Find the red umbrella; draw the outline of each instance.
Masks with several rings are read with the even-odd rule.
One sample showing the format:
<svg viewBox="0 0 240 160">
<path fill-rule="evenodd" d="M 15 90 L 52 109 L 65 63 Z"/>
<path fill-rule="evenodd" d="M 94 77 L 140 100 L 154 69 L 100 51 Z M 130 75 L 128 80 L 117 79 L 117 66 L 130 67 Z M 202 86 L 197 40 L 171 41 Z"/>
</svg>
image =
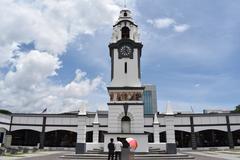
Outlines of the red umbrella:
<svg viewBox="0 0 240 160">
<path fill-rule="evenodd" d="M 136 150 L 137 146 L 138 148 L 138 144 L 137 140 L 136 140 L 133 138 L 126 138 L 126 140 L 129 144 L 131 149 Z"/>
</svg>

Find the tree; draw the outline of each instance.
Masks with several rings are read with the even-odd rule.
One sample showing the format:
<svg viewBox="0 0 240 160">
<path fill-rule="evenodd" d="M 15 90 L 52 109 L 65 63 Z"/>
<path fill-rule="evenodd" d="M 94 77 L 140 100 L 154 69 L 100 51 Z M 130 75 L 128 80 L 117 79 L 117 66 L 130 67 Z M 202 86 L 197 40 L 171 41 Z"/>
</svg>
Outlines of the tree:
<svg viewBox="0 0 240 160">
<path fill-rule="evenodd" d="M 237 106 L 236 106 L 234 111 L 232 112 L 235 113 L 240 113 L 240 105 L 239 105 Z"/>
<path fill-rule="evenodd" d="M 0 114 L 7 114 L 8 115 L 12 114 L 10 111 L 2 109 L 0 109 Z"/>
</svg>

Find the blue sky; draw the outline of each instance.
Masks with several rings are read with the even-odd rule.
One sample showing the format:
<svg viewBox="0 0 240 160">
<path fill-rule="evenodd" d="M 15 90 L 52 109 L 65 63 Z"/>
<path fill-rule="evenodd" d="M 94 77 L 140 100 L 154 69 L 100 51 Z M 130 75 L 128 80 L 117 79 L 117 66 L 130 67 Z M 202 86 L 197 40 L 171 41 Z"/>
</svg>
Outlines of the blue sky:
<svg viewBox="0 0 240 160">
<path fill-rule="evenodd" d="M 7 30 L 0 39 L 1 44 L 0 49 L 0 97 L 0 107 L 17 112 L 39 112 L 47 106 L 49 112 L 60 112 L 78 109 L 82 105 L 88 106 L 88 110 L 95 110 L 99 108 L 107 108 L 108 97 L 105 87 L 110 83 L 110 60 L 108 50 L 108 44 L 111 38 L 112 26 L 118 15 L 123 2 L 119 0 L 89 1 L 82 0 L 76 1 L 49 2 L 36 0 L 29 3 L 22 1 L 3 1 L 1 6 L 8 5 L 8 9 L 0 6 L 0 12 L 8 14 L 12 22 L 7 21 L 4 16 L 0 16 L 3 25 L 0 30 Z M 141 0 L 135 1 L 128 1 L 128 7 L 132 10 L 134 19 L 139 26 L 143 48 L 141 63 L 142 75 L 142 83 L 157 85 L 158 105 L 159 111 L 164 112 L 166 104 L 169 100 L 175 110 L 191 111 L 191 105 L 195 112 L 200 112 L 204 109 L 232 109 L 239 104 L 240 88 L 239 73 L 240 45 L 240 1 L 233 0 Z"/>
</svg>

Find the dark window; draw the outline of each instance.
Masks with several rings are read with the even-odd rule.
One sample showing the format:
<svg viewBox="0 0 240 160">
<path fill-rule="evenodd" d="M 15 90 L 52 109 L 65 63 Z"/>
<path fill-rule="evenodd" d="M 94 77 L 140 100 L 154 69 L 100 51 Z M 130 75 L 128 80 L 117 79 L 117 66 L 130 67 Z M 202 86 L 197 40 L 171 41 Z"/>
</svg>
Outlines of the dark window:
<svg viewBox="0 0 240 160">
<path fill-rule="evenodd" d="M 12 145 L 19 146 L 37 146 L 38 143 L 40 143 L 40 132 L 32 130 L 23 129 L 21 130 L 12 131 L 11 133 L 12 137 Z"/>
<path fill-rule="evenodd" d="M 125 18 L 127 15 L 127 13 L 125 11 L 124 14 Z"/>
<path fill-rule="evenodd" d="M 198 147 L 215 147 L 224 146 L 228 146 L 228 137 L 227 132 L 222 131 L 218 130 L 204 130 L 196 133 L 197 143 Z"/>
<path fill-rule="evenodd" d="M 178 148 L 191 147 L 191 134 L 188 132 L 175 130 L 175 135 L 176 143 Z"/>
<path fill-rule="evenodd" d="M 89 131 L 87 132 L 86 133 L 86 142 L 93 142 L 93 131 Z"/>
<path fill-rule="evenodd" d="M 125 62 L 125 70 L 124 68 L 126 74 L 127 72 L 127 62 Z"/>
<path fill-rule="evenodd" d="M 77 133 L 65 130 L 56 130 L 54 131 L 46 132 L 45 135 L 45 141 L 44 143 L 46 147 L 75 147 L 76 143 L 77 135 Z"/>
<path fill-rule="evenodd" d="M 129 34 L 130 30 L 128 27 L 123 27 L 122 30 L 122 39 L 124 39 L 129 38 Z"/>
<path fill-rule="evenodd" d="M 104 142 L 104 134 L 109 132 L 105 131 L 99 131 L 99 142 L 102 143 Z"/>
<path fill-rule="evenodd" d="M 148 134 L 148 141 L 149 143 L 153 143 L 154 141 L 154 134 L 149 132 L 143 132 Z"/>
<path fill-rule="evenodd" d="M 158 134 L 160 134 L 160 142 L 166 142 L 166 132 L 165 131 Z"/>
<path fill-rule="evenodd" d="M 0 132 L 0 143 L 3 143 L 4 133 L 2 132 Z"/>
</svg>

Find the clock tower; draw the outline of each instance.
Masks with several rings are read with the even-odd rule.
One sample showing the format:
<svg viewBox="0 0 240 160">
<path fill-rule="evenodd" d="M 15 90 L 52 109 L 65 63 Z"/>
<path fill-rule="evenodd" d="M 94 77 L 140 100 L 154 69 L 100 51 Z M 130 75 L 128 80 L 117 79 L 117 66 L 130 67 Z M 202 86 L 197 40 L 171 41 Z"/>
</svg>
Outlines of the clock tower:
<svg viewBox="0 0 240 160">
<path fill-rule="evenodd" d="M 138 27 L 134 22 L 131 16 L 131 12 L 128 10 L 122 10 L 119 17 L 117 22 L 116 23 L 113 27 L 113 31 L 111 41 L 109 45 L 111 61 L 111 82 L 110 86 L 113 87 L 124 87 L 128 86 L 135 87 L 139 87 L 141 86 L 140 79 L 141 75 L 140 66 L 140 62 L 142 46 L 143 46 L 139 39 Z"/>
<path fill-rule="evenodd" d="M 144 87 L 142 87 L 140 79 L 141 79 L 140 62 L 142 48 L 143 46 L 140 40 L 137 24 L 132 19 L 131 11 L 126 9 L 120 10 L 120 15 L 117 21 L 113 26 L 113 31 L 111 40 L 109 45 L 109 49 L 111 61 L 111 81 L 109 87 L 107 87 L 109 95 L 109 100 L 108 105 L 109 109 L 108 118 L 108 132 L 105 136 L 105 142 L 109 142 L 109 138 L 113 138 L 116 140 L 117 137 L 123 138 L 122 139 L 130 137 L 137 139 L 139 143 L 138 151 L 143 152 L 148 152 L 148 135 L 144 133 L 144 116 L 143 97 L 143 93 Z M 107 150 L 106 144 L 104 149 Z"/>
</svg>

